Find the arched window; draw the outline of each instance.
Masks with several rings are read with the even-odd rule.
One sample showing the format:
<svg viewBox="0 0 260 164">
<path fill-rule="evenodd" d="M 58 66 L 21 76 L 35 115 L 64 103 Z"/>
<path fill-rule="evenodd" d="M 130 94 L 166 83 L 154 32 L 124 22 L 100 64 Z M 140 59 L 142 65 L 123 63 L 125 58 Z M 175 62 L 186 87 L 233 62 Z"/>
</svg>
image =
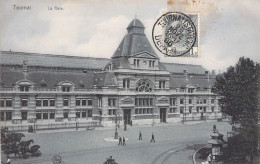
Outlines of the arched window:
<svg viewBox="0 0 260 164">
<path fill-rule="evenodd" d="M 152 85 L 149 80 L 141 80 L 137 83 L 136 90 L 136 91 L 141 92 L 151 92 L 152 90 Z"/>
</svg>

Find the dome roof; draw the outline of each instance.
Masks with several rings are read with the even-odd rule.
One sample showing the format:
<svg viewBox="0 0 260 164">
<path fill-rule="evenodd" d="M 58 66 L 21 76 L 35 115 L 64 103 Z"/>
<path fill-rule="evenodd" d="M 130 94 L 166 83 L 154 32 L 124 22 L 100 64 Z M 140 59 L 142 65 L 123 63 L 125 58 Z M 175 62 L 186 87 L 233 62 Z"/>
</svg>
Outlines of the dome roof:
<svg viewBox="0 0 260 164">
<path fill-rule="evenodd" d="M 127 30 L 129 28 L 136 27 L 145 28 L 143 24 L 139 19 L 135 18 L 135 19 L 131 21 L 132 22 L 128 25 Z"/>
</svg>

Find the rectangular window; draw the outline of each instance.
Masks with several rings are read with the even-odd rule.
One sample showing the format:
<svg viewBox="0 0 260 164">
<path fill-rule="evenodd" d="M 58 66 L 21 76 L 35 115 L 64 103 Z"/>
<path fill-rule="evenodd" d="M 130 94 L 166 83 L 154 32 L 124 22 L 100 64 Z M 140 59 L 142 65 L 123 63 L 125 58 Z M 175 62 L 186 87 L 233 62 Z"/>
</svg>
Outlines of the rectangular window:
<svg viewBox="0 0 260 164">
<path fill-rule="evenodd" d="M 180 113 L 183 114 L 184 112 L 184 108 L 182 107 L 180 107 Z"/>
<path fill-rule="evenodd" d="M 214 112 L 214 107 L 211 107 L 211 111 Z"/>
<path fill-rule="evenodd" d="M 64 110 L 63 113 L 64 118 L 68 118 L 68 110 Z"/>
<path fill-rule="evenodd" d="M 24 107 L 28 106 L 28 100 L 22 99 L 21 102 L 21 106 Z"/>
<path fill-rule="evenodd" d="M 214 104 L 214 99 L 211 99 L 211 104 Z"/>
<path fill-rule="evenodd" d="M 189 104 L 192 104 L 192 99 L 189 99 Z"/>
<path fill-rule="evenodd" d="M 175 98 L 170 98 L 170 104 L 171 106 L 175 106 L 176 100 Z"/>
<path fill-rule="evenodd" d="M 196 103 L 199 104 L 199 99 L 198 100 L 197 98 Z"/>
<path fill-rule="evenodd" d="M 55 112 L 54 111 L 50 111 L 50 119 L 54 119 L 55 117 Z"/>
<path fill-rule="evenodd" d="M 43 112 L 43 119 L 48 119 L 48 112 Z"/>
<path fill-rule="evenodd" d="M 80 118 L 80 111 L 77 110 L 76 113 L 76 118 Z"/>
<path fill-rule="evenodd" d="M 189 113 L 193 113 L 192 112 L 193 107 L 189 106 Z"/>
<path fill-rule="evenodd" d="M 76 106 L 80 106 L 80 100 L 78 100 L 80 99 L 76 100 Z"/>
<path fill-rule="evenodd" d="M 188 88 L 188 93 L 193 93 L 193 90 L 195 89 L 191 88 Z"/>
<path fill-rule="evenodd" d="M 88 110 L 88 117 L 92 117 L 92 110 Z"/>
<path fill-rule="evenodd" d="M 135 102 L 135 106 L 138 106 L 138 99 L 136 97 Z"/>
<path fill-rule="evenodd" d="M 83 110 L 82 113 L 82 118 L 86 118 L 86 110 Z"/>
<path fill-rule="evenodd" d="M 12 107 L 12 100 L 6 100 L 6 107 Z"/>
<path fill-rule="evenodd" d="M 165 88 L 166 84 L 165 86 L 166 82 L 164 81 L 159 81 L 159 88 L 161 89 L 165 89 L 166 87 Z"/>
<path fill-rule="evenodd" d="M 21 112 L 22 120 L 27 120 L 27 112 L 26 111 L 23 111 Z"/>
<path fill-rule="evenodd" d="M 63 106 L 69 106 L 69 100 L 68 99 L 64 99 L 63 102 Z"/>
<path fill-rule="evenodd" d="M 40 115 L 43 113 L 39 112 L 36 112 L 36 119 L 41 119 L 42 116 Z"/>
<path fill-rule="evenodd" d="M 6 112 L 0 112 L 1 114 L 1 121 L 5 121 L 4 114 Z"/>
<path fill-rule="evenodd" d="M 88 100 L 88 106 L 92 106 L 92 100 Z"/>
<path fill-rule="evenodd" d="M 48 100 L 43 100 L 43 106 L 47 107 L 48 105 Z"/>
<path fill-rule="evenodd" d="M 184 99 L 180 99 L 180 104 L 184 104 Z"/>
<path fill-rule="evenodd" d="M 8 120 L 12 120 L 12 112 L 6 112 L 6 118 L 7 122 Z"/>
<path fill-rule="evenodd" d="M 130 79 L 123 79 L 123 88 L 130 88 Z"/>
<path fill-rule="evenodd" d="M 198 114 L 199 112 L 199 107 L 196 108 L 197 112 Z"/>
<path fill-rule="evenodd" d="M 135 114 L 138 114 L 138 109 L 135 109 Z"/>
<path fill-rule="evenodd" d="M 170 113 L 176 113 L 176 108 L 170 108 Z"/>
<path fill-rule="evenodd" d="M 50 100 L 50 106 L 55 106 L 55 100 Z"/>
<path fill-rule="evenodd" d="M 86 106 L 86 101 L 88 101 L 84 99 L 83 101 L 82 99 L 82 106 Z"/>
<path fill-rule="evenodd" d="M 146 109 L 143 109 L 143 114 L 146 114 Z"/>
<path fill-rule="evenodd" d="M 108 106 L 112 107 L 116 106 L 116 99 L 109 98 L 108 101 Z"/>
<path fill-rule="evenodd" d="M 142 114 L 142 109 L 139 109 L 139 114 Z"/>
<path fill-rule="evenodd" d="M 153 100 L 154 99 L 150 98 L 150 106 L 153 106 Z"/>
<path fill-rule="evenodd" d="M 0 107 L 4 107 L 4 100 L 0 100 Z"/>
<path fill-rule="evenodd" d="M 203 108 L 204 112 L 206 112 L 206 107 Z"/>
<path fill-rule="evenodd" d="M 41 103 L 43 101 L 39 100 L 36 100 L 36 106 L 39 106 L 37 107 L 42 106 Z"/>
<path fill-rule="evenodd" d="M 204 99 L 203 103 L 206 104 L 206 99 Z"/>
</svg>

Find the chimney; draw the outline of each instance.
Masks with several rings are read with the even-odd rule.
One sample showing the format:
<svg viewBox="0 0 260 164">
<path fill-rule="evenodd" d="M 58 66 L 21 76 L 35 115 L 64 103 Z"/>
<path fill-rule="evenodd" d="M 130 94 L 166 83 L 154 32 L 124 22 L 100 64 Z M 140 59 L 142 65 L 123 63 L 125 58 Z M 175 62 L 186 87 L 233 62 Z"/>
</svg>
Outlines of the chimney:
<svg viewBox="0 0 260 164">
<path fill-rule="evenodd" d="M 186 68 L 185 70 L 184 68 L 183 73 L 185 77 L 186 81 L 188 81 L 188 74 Z"/>
<path fill-rule="evenodd" d="M 205 75 L 207 76 L 207 80 L 209 81 L 209 71 L 205 71 Z"/>
<path fill-rule="evenodd" d="M 27 61 L 23 61 L 23 71 L 26 72 L 28 71 L 27 65 Z"/>
</svg>

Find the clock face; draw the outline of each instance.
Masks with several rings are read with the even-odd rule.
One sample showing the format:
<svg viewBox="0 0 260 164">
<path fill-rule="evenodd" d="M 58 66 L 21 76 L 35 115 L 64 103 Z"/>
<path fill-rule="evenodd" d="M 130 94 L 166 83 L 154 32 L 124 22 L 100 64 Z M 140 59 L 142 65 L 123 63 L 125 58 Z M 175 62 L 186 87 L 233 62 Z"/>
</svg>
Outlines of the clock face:
<svg viewBox="0 0 260 164">
<path fill-rule="evenodd" d="M 143 61 L 143 65 L 146 65 L 148 63 L 145 61 Z"/>
</svg>

